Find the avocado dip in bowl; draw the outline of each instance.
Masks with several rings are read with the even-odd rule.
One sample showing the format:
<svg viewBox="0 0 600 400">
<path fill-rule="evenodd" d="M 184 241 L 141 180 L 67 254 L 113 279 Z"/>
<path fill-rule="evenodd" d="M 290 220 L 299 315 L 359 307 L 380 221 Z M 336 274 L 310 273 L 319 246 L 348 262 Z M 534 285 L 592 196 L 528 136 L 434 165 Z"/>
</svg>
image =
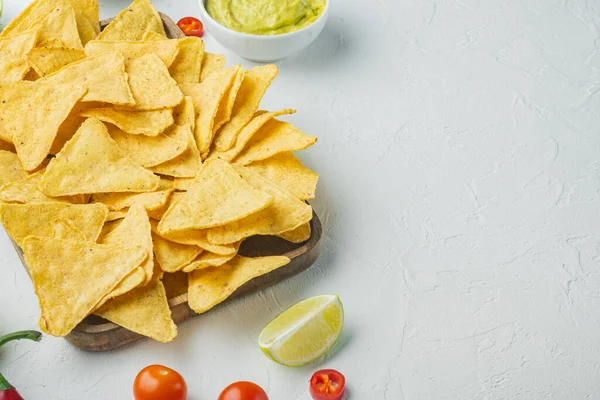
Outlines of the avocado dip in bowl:
<svg viewBox="0 0 600 400">
<path fill-rule="evenodd" d="M 199 0 L 203 20 L 207 29 L 215 39 L 224 46 L 244 58 L 258 62 L 269 62 L 283 59 L 304 48 L 314 41 L 321 32 L 327 20 L 330 0 Z"/>
</svg>

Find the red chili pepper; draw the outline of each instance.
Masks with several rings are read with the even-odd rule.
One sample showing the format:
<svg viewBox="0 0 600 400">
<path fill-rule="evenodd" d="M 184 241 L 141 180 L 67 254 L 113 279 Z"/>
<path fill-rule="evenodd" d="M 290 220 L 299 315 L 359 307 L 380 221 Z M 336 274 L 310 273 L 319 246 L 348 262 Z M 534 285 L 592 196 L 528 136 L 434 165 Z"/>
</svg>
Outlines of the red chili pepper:
<svg viewBox="0 0 600 400">
<path fill-rule="evenodd" d="M 12 341 L 16 340 L 25 339 L 36 341 L 40 341 L 42 336 L 41 332 L 33 331 L 18 331 L 0 337 L 0 347 L 5 344 Z M 0 374 L 0 400 L 24 400 L 14 387 L 6 380 L 2 374 Z"/>
<path fill-rule="evenodd" d="M 341 400 L 344 394 L 345 388 L 345 377 L 338 371 L 331 369 L 323 369 L 325 370 L 320 370 L 314 373 L 310 381 L 310 393 L 314 400 Z"/>
<path fill-rule="evenodd" d="M 186 36 L 191 36 L 202 37 L 204 33 L 204 28 L 202 23 L 198 18 L 187 16 L 189 17 L 185 17 L 178 21 L 177 26 L 183 31 Z"/>
</svg>

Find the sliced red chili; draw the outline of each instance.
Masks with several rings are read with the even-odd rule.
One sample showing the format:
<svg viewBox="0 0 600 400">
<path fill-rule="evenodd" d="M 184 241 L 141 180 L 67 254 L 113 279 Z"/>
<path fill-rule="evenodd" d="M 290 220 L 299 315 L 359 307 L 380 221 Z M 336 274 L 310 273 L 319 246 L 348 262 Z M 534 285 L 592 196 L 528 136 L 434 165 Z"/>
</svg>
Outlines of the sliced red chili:
<svg viewBox="0 0 600 400">
<path fill-rule="evenodd" d="M 189 16 L 185 17 L 178 21 L 177 26 L 183 31 L 186 36 L 191 36 L 202 37 L 204 33 L 204 28 L 202 22 L 198 19 L 194 17 Z"/>
<path fill-rule="evenodd" d="M 331 369 L 324 369 L 314 373 L 310 381 L 310 393 L 314 400 L 341 400 L 345 390 L 345 377 L 338 371 Z"/>
</svg>

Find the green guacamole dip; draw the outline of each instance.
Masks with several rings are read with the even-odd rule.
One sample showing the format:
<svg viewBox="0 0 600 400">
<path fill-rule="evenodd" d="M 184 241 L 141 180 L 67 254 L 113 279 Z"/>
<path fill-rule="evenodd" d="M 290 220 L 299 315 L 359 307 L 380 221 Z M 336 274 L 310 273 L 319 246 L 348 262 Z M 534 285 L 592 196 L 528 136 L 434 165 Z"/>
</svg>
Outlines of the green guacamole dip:
<svg viewBox="0 0 600 400">
<path fill-rule="evenodd" d="M 241 32 L 260 35 L 277 35 L 296 31 L 315 22 L 324 11 L 326 0 L 206 0 L 206 8 L 211 17 L 221 24 L 228 28 Z"/>
</svg>

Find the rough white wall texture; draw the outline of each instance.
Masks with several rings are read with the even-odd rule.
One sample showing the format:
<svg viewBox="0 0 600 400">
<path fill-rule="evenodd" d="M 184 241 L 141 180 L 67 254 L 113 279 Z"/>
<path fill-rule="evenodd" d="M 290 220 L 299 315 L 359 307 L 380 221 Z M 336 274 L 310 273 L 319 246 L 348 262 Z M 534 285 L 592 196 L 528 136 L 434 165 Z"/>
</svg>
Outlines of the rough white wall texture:
<svg viewBox="0 0 600 400">
<path fill-rule="evenodd" d="M 333 0 L 331 18 L 321 37 L 309 49 L 279 64 L 281 72 L 263 103 L 266 109 L 296 108 L 300 112 L 289 119 L 321 141 L 300 157 L 322 175 L 316 206 L 325 226 L 323 255 L 310 272 L 181 325 L 179 338 L 169 346 L 147 341 L 107 354 L 89 354 L 72 349 L 64 340 L 47 337 L 42 344 L 20 343 L 1 352 L 0 368 L 30 399 L 126 399 L 136 372 L 149 363 L 163 363 L 181 371 L 189 382 L 191 400 L 212 399 L 232 380 L 254 380 L 265 387 L 273 399 L 307 399 L 307 379 L 317 367 L 336 367 L 347 375 L 351 399 L 600 399 L 600 64 L 600 3 L 595 0 Z M 325 360 L 292 371 L 269 362 L 254 344 L 260 328 L 281 310 L 303 298 L 320 293 L 339 293 L 347 309 L 347 327 L 339 344 Z M 29 281 L 3 232 L 1 236 L 0 331 L 35 327 L 39 310 Z M 155 1 L 158 7 L 175 18 L 199 13 L 194 0 Z M 2 24 L 16 15 L 27 2 L 8 0 Z M 114 15 L 127 1 L 103 0 L 103 17 Z M 251 65 L 226 51 L 230 64 Z M 224 51 L 209 35 L 208 51 Z"/>
</svg>

